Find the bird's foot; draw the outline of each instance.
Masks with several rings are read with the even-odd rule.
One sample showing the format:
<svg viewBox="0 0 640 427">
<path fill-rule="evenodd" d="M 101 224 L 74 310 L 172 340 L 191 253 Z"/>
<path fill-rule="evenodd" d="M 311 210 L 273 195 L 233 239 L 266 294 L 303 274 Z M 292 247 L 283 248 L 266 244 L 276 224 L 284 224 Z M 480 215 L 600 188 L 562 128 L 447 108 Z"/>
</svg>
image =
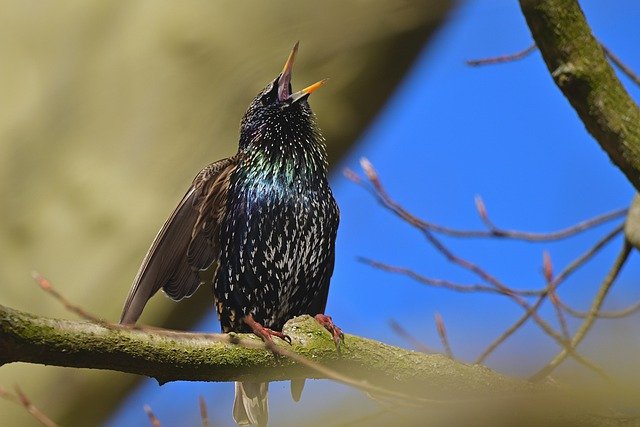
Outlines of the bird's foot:
<svg viewBox="0 0 640 427">
<path fill-rule="evenodd" d="M 273 345 L 272 337 L 275 336 L 285 341 L 290 344 L 292 343 L 291 338 L 287 335 L 279 331 L 275 331 L 269 328 L 265 327 L 258 322 L 253 319 L 252 315 L 249 315 L 243 318 L 244 323 L 251 328 L 252 332 L 259 337 L 268 345 Z"/>
<path fill-rule="evenodd" d="M 316 321 L 331 333 L 336 346 L 337 351 L 340 352 L 341 345 L 344 340 L 344 335 L 341 329 L 334 324 L 331 317 L 323 314 L 318 314 L 313 317 L 317 320 Z"/>
</svg>

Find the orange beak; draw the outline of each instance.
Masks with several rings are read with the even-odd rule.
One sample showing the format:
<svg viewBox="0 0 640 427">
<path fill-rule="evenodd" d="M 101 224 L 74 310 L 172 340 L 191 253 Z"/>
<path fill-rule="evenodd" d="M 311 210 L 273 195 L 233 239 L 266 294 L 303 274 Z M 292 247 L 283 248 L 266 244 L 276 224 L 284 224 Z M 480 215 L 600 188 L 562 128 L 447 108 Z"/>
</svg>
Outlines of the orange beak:
<svg viewBox="0 0 640 427">
<path fill-rule="evenodd" d="M 313 84 L 293 94 L 288 98 L 290 98 L 292 103 L 293 103 L 299 100 L 304 97 L 308 96 L 326 83 L 328 79 L 326 78 Z"/>
<path fill-rule="evenodd" d="M 296 42 L 285 64 L 278 80 L 278 97 L 280 101 L 284 101 L 290 97 L 291 91 L 291 85 L 292 71 L 299 45 L 299 42 Z"/>
<path fill-rule="evenodd" d="M 293 103 L 309 95 L 323 85 L 329 79 L 324 79 L 309 86 L 295 93 L 291 93 L 291 85 L 292 71 L 300 42 L 296 42 L 288 58 L 278 79 L 278 97 L 280 101 L 289 101 Z"/>
</svg>

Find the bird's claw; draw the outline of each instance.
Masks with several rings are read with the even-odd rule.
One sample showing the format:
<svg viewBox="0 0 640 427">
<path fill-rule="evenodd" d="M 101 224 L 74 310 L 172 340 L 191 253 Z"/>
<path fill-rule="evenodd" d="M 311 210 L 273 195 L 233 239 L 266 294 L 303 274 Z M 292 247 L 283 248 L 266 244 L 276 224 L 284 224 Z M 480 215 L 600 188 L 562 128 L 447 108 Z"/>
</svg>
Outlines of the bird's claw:
<svg viewBox="0 0 640 427">
<path fill-rule="evenodd" d="M 250 315 L 243 319 L 244 323 L 251 328 L 252 332 L 263 340 L 268 346 L 273 344 L 272 336 L 276 336 L 291 345 L 292 341 L 290 337 L 282 332 L 273 330 L 265 327 L 253 319 L 254 318 Z"/>
<path fill-rule="evenodd" d="M 272 330 L 272 329 L 267 328 L 263 328 L 266 332 L 268 336 L 275 336 L 281 339 L 291 345 L 292 343 L 291 337 L 281 332 Z"/>
<path fill-rule="evenodd" d="M 340 352 L 341 346 L 344 341 L 344 334 L 340 328 L 334 324 L 331 317 L 323 314 L 317 314 L 315 317 L 316 321 L 331 333 L 338 352 Z"/>
</svg>

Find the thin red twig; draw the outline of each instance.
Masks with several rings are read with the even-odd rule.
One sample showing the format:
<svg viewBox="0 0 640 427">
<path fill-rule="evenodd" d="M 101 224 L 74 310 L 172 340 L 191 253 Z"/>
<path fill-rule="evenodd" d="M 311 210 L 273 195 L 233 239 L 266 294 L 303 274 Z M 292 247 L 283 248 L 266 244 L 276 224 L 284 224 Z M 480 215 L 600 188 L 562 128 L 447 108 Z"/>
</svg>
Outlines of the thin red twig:
<svg viewBox="0 0 640 427">
<path fill-rule="evenodd" d="M 374 194 L 382 204 L 400 217 L 420 230 L 431 245 L 441 253 L 447 260 L 476 275 L 488 284 L 508 296 L 517 304 L 525 310 L 525 314 L 519 324 L 522 325 L 528 318 L 532 318 L 544 332 L 552 338 L 580 363 L 608 379 L 606 373 L 593 362 L 577 352 L 574 347 L 568 346 L 567 340 L 538 315 L 537 310 L 546 296 L 546 292 L 539 297 L 539 302 L 532 306 L 521 296 L 513 293 L 508 286 L 479 266 L 455 254 L 426 227 L 424 221 L 420 220 L 390 198 L 384 188 L 374 167 L 367 159 L 363 158 L 360 163 L 374 190 Z M 507 332 L 511 331 L 509 335 L 505 335 L 501 342 L 515 330 L 510 328 Z M 563 279 L 562 275 L 559 275 L 557 284 Z M 616 234 L 622 230 L 622 225 L 617 229 Z M 482 203 L 482 209 L 486 211 Z"/>
<path fill-rule="evenodd" d="M 632 69 L 622 62 L 622 60 L 602 43 L 600 44 L 605 54 L 611 61 L 615 65 L 629 78 L 636 84 L 640 86 L 640 77 Z"/>
<path fill-rule="evenodd" d="M 411 334 L 394 319 L 389 320 L 389 324 L 393 331 L 409 343 L 418 351 L 425 353 L 434 353 L 435 351 L 431 349 L 416 338 Z"/>
<path fill-rule="evenodd" d="M 545 251 L 543 253 L 543 269 L 545 280 L 547 284 L 547 292 L 550 300 L 554 307 L 558 320 L 560 324 L 562 333 L 565 340 L 569 340 L 570 336 L 567 322 L 564 314 L 559 302 L 556 291 L 557 283 L 554 281 L 553 266 L 549 252 Z"/>
<path fill-rule="evenodd" d="M 58 427 L 58 425 L 37 408 L 23 391 L 16 385 L 14 388 L 15 394 L 9 392 L 0 386 L 0 398 L 7 400 L 21 406 L 36 420 L 45 427 Z"/>
<path fill-rule="evenodd" d="M 633 247 L 625 240 L 622 245 L 620 252 L 610 270 L 602 282 L 597 294 L 593 299 L 591 307 L 587 316 L 570 341 L 551 361 L 536 373 L 529 378 L 533 381 L 537 381 L 546 377 L 566 359 L 573 349 L 579 345 L 593 325 L 597 318 L 597 314 L 600 310 L 603 304 L 605 299 L 629 257 Z"/>
<path fill-rule="evenodd" d="M 199 407 L 202 424 L 203 427 L 209 427 L 210 425 L 208 414 L 207 406 L 205 400 L 203 396 L 199 396 Z"/>
<path fill-rule="evenodd" d="M 107 322 L 82 309 L 82 308 L 72 303 L 63 296 L 55 289 L 50 281 L 34 270 L 31 275 L 36 282 L 44 291 L 48 293 L 61 303 L 68 311 L 72 312 L 82 318 L 99 324 L 106 324 Z"/>
<path fill-rule="evenodd" d="M 149 405 L 144 405 L 144 410 L 148 417 L 150 422 L 153 427 L 160 427 L 161 425 L 160 421 L 159 420 L 155 415 Z"/>
<path fill-rule="evenodd" d="M 443 288 L 462 293 L 472 293 L 481 292 L 505 295 L 509 295 L 516 294 L 524 296 L 538 296 L 544 293 L 546 289 L 534 290 L 521 290 L 509 288 L 508 290 L 503 290 L 490 286 L 479 284 L 463 284 L 454 282 L 444 279 L 429 278 L 407 268 L 395 266 L 366 258 L 360 257 L 357 259 L 366 264 L 383 271 L 404 275 L 420 283 L 436 288 Z"/>
<path fill-rule="evenodd" d="M 483 58 L 464 61 L 469 66 L 473 66 L 492 65 L 518 61 L 526 57 L 538 49 L 535 43 L 516 53 L 492 57 Z M 640 77 L 615 54 L 606 46 L 602 42 L 598 41 L 606 56 L 618 69 L 635 83 L 635 84 L 640 85 Z"/>
<path fill-rule="evenodd" d="M 625 208 L 611 211 L 556 231 L 543 233 L 529 232 L 499 228 L 489 219 L 484 202 L 480 199 L 485 216 L 484 223 L 490 226 L 488 230 L 465 230 L 448 227 L 421 219 L 410 213 L 387 194 L 370 162 L 366 159 L 362 159 L 361 164 L 370 181 L 373 185 L 373 189 L 367 187 L 353 171 L 345 172 L 345 176 L 355 183 L 372 192 L 381 204 L 412 225 L 417 228 L 453 237 L 468 238 L 494 238 L 529 241 L 534 242 L 554 241 L 564 239 L 626 215 L 629 209 Z M 353 175 L 358 179 L 352 178 Z"/>
<path fill-rule="evenodd" d="M 640 302 L 637 302 L 624 309 L 608 311 L 601 311 L 596 314 L 596 317 L 602 319 L 618 319 L 628 317 L 640 311 Z M 561 300 L 557 299 L 560 305 L 567 313 L 573 317 L 580 318 L 584 318 L 589 315 L 589 311 L 583 311 L 577 310 L 569 306 Z"/>
<path fill-rule="evenodd" d="M 449 342 L 444 322 L 440 314 L 436 312 L 434 316 L 437 331 L 441 341 L 446 354 L 450 359 L 454 359 L 453 353 Z"/>
<path fill-rule="evenodd" d="M 512 62 L 522 59 L 534 52 L 537 48 L 536 44 L 534 43 L 526 48 L 516 53 L 498 56 L 478 59 L 469 60 L 465 61 L 467 65 L 476 67 L 477 66 L 499 64 L 503 63 Z"/>
<path fill-rule="evenodd" d="M 554 285 L 556 288 L 574 272 L 599 252 L 603 247 L 614 239 L 618 235 L 622 232 L 623 227 L 619 226 L 601 239 L 593 246 L 569 264 L 554 280 Z M 530 319 L 532 315 L 528 310 L 515 322 L 494 340 L 480 355 L 474 363 L 482 363 L 501 344 L 523 325 L 526 321 Z M 533 311 L 537 310 L 545 300 L 547 294 L 545 293 L 538 298 L 532 307 Z"/>
</svg>

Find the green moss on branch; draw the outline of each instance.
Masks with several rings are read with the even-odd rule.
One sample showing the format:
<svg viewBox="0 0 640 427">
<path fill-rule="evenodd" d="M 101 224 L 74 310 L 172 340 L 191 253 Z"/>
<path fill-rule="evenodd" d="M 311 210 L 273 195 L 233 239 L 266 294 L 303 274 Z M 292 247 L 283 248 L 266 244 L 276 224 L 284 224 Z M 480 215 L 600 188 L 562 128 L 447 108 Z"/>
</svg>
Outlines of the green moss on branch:
<svg viewBox="0 0 640 427">
<path fill-rule="evenodd" d="M 321 378 L 327 377 L 310 367 L 299 364 L 285 357 L 277 357 L 261 348 L 262 342 L 253 335 L 194 334 L 151 329 L 132 329 L 116 325 L 46 318 L 0 306 L 0 357 L 2 363 L 23 362 L 81 368 L 107 369 L 155 377 L 160 383 L 177 380 L 217 381 L 252 380 L 282 380 L 298 377 Z M 386 386 L 402 384 L 403 388 L 411 384 L 423 388 L 425 394 L 440 395 L 445 391 L 477 391 L 523 389 L 528 387 L 527 382 L 508 378 L 479 365 L 468 365 L 437 354 L 425 354 L 394 347 L 375 341 L 347 334 L 340 355 L 336 351 L 332 340 L 327 332 L 308 316 L 301 316 L 287 323 L 285 331 L 292 339 L 292 346 L 278 340 L 276 344 L 352 378 L 365 379 L 370 383 Z M 232 343 L 242 339 L 243 347 Z"/>
<path fill-rule="evenodd" d="M 507 421 L 539 419 L 554 422 L 567 419 L 582 425 L 622 425 L 624 420 L 589 414 L 602 404 L 586 406 L 566 392 L 548 384 L 535 385 L 523 380 L 504 376 L 480 365 L 468 365 L 437 354 L 426 354 L 407 350 L 348 334 L 339 355 L 330 336 L 312 317 L 302 316 L 287 322 L 284 331 L 292 338 L 292 346 L 276 339 L 278 346 L 332 370 L 334 377 L 307 364 L 300 364 L 288 357 L 278 356 L 267 350 L 256 336 L 244 334 L 199 334 L 153 329 L 133 329 L 117 325 L 46 318 L 0 306 L 0 364 L 22 362 L 80 368 L 106 369 L 154 377 L 161 383 L 177 380 L 200 381 L 231 381 L 238 380 L 271 381 L 299 378 L 329 378 L 341 380 L 338 376 L 367 385 L 364 389 L 383 388 L 388 397 L 404 399 L 408 396 L 435 400 L 415 400 L 422 403 L 435 402 L 439 412 L 430 412 L 426 406 L 422 416 L 442 414 L 448 422 L 460 415 L 467 419 L 503 419 Z M 463 425 L 455 422 L 444 425 Z"/>
</svg>

